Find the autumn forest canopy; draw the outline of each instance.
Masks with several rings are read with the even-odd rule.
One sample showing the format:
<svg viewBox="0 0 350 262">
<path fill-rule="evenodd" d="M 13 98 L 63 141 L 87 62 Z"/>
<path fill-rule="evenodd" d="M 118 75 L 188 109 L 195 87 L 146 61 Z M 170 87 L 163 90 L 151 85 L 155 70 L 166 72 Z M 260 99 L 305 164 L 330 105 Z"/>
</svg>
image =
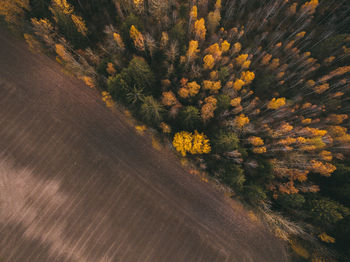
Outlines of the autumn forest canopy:
<svg viewBox="0 0 350 262">
<path fill-rule="evenodd" d="M 33 52 L 42 52 L 55 57 L 68 71 L 84 81 L 90 87 L 100 90 L 106 105 L 112 107 L 115 101 L 129 109 L 135 117 L 146 125 L 159 131 L 163 138 L 170 140 L 179 156 L 191 159 L 200 170 L 229 187 L 234 193 L 263 214 L 277 236 L 288 241 L 295 257 L 301 261 L 350 261 L 350 99 L 350 2 L 346 0 L 194 0 L 190 1 L 176 0 L 0 0 L 0 13 L 2 22 L 15 32 L 21 32 Z"/>
</svg>

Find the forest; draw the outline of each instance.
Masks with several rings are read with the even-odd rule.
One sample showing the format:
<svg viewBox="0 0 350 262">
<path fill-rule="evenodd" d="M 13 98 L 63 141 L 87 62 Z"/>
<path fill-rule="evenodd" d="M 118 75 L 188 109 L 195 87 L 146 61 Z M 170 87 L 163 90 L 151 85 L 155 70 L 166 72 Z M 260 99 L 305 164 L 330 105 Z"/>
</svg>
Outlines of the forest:
<svg viewBox="0 0 350 262">
<path fill-rule="evenodd" d="M 238 196 L 260 213 L 276 235 L 288 242 L 296 261 L 350 261 L 350 118 L 350 1 L 343 0 L 151 0 L 1 0 L 0 7 L 1 23 L 24 38 L 30 50 L 52 56 L 68 71 L 84 81 L 88 87 L 98 89 L 106 106 L 113 107 L 115 101 L 131 111 L 133 116 L 148 127 L 157 130 L 164 139 L 170 141 L 179 157 L 185 157 L 213 179 L 232 189 L 232 197 Z"/>
</svg>

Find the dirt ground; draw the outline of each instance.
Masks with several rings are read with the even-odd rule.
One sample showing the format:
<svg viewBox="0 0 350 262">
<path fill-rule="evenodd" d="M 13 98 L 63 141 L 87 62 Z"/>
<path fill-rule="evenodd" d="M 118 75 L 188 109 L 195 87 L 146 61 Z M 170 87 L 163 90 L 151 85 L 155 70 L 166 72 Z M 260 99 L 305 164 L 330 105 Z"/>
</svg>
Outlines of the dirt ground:
<svg viewBox="0 0 350 262">
<path fill-rule="evenodd" d="M 279 262 L 288 260 L 285 248 L 265 227 L 252 221 L 244 209 L 236 208 L 208 184 L 185 172 L 175 156 L 167 150 L 156 151 L 147 137 L 138 135 L 134 128 L 127 123 L 123 114 L 117 110 L 113 111 L 105 107 L 98 92 L 87 87 L 79 80 L 65 74 L 56 62 L 43 55 L 30 53 L 23 41 L 16 39 L 0 28 L 0 261 L 32 262 L 51 261 L 79 261 L 163 262 L 236 261 Z"/>
</svg>

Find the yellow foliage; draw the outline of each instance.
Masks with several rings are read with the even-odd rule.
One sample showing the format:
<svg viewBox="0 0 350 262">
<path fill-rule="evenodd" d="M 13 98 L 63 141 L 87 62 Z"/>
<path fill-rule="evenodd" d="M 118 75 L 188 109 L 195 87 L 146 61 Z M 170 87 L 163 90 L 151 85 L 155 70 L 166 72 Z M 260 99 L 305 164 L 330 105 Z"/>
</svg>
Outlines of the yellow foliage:
<svg viewBox="0 0 350 262">
<path fill-rule="evenodd" d="M 135 127 L 136 131 L 141 134 L 148 128 L 144 125 L 138 125 L 136 126 Z"/>
<path fill-rule="evenodd" d="M 261 63 L 264 65 L 268 65 L 272 57 L 272 55 L 270 54 L 266 54 L 262 59 Z"/>
<path fill-rule="evenodd" d="M 69 15 L 74 11 L 72 6 L 68 4 L 66 0 L 52 0 L 53 4 L 61 10 L 64 14 Z"/>
<path fill-rule="evenodd" d="M 346 134 L 342 136 L 340 136 L 335 138 L 336 141 L 342 143 L 350 143 L 350 134 Z"/>
<path fill-rule="evenodd" d="M 275 70 L 279 65 L 279 61 L 280 62 L 278 58 L 274 58 L 276 59 L 273 59 L 269 67 L 270 67 L 271 70 Z"/>
<path fill-rule="evenodd" d="M 252 61 L 248 60 L 246 61 L 242 64 L 242 68 L 244 69 L 248 69 L 250 66 L 251 62 Z"/>
<path fill-rule="evenodd" d="M 162 94 L 162 98 L 161 99 L 162 103 L 166 106 L 172 106 L 178 103 L 174 93 L 171 91 L 167 92 L 163 92 Z M 185 96 L 184 98 L 186 98 Z"/>
<path fill-rule="evenodd" d="M 221 88 L 221 81 L 215 81 L 217 82 L 213 81 L 205 80 L 203 82 L 203 88 L 206 90 L 210 90 L 211 93 L 218 93 L 218 90 L 222 89 Z"/>
<path fill-rule="evenodd" d="M 277 79 L 278 79 L 282 78 L 285 74 L 286 73 L 282 71 L 277 74 Z"/>
<path fill-rule="evenodd" d="M 206 30 L 204 18 L 200 18 L 202 19 L 197 20 L 194 25 L 195 33 L 196 37 L 201 40 L 204 40 L 206 35 Z"/>
<path fill-rule="evenodd" d="M 233 45 L 233 49 L 234 53 L 236 53 L 240 52 L 242 46 L 241 45 L 239 42 L 237 42 Z"/>
<path fill-rule="evenodd" d="M 213 80 L 213 81 L 218 79 L 218 71 L 216 70 L 212 71 L 210 73 L 210 79 Z"/>
<path fill-rule="evenodd" d="M 233 122 L 233 125 L 238 128 L 242 128 L 250 122 L 249 118 L 244 115 L 245 114 L 241 114 L 238 116 L 236 116 Z"/>
<path fill-rule="evenodd" d="M 214 112 L 216 108 L 217 100 L 217 99 L 212 96 L 208 96 L 204 101 L 205 102 L 201 109 L 201 116 L 204 121 L 206 121 L 214 117 Z"/>
<path fill-rule="evenodd" d="M 205 154 L 210 153 L 211 149 L 209 142 L 209 141 L 206 136 L 202 133 L 201 134 L 196 130 L 194 134 L 184 131 L 176 133 L 173 140 L 173 145 L 177 151 L 181 153 L 182 156 L 186 156 L 187 153 L 196 154 Z"/>
<path fill-rule="evenodd" d="M 88 76 L 82 76 L 81 78 L 85 83 L 85 84 L 91 88 L 94 88 L 95 86 L 94 80 L 90 77 Z"/>
<path fill-rule="evenodd" d="M 327 58 L 323 61 L 326 63 L 331 63 L 335 60 L 335 56 L 331 56 Z"/>
<path fill-rule="evenodd" d="M 327 134 L 327 130 L 322 130 L 315 128 L 306 127 L 302 130 L 307 134 L 313 136 L 318 136 L 322 137 L 326 135 Z"/>
<path fill-rule="evenodd" d="M 198 93 L 200 89 L 200 85 L 197 84 L 196 81 L 192 81 L 194 82 L 189 82 L 187 85 L 187 87 L 189 91 L 189 95 L 191 96 L 195 96 L 197 93 L 198 95 Z"/>
<path fill-rule="evenodd" d="M 278 187 L 279 191 L 286 194 L 295 194 L 299 192 L 299 191 L 296 187 L 295 189 L 294 182 L 292 181 L 288 181 L 290 182 L 280 184 Z"/>
<path fill-rule="evenodd" d="M 145 1 L 141 0 L 133 0 L 133 1 L 135 5 L 135 6 L 140 7 L 143 3 Z"/>
<path fill-rule="evenodd" d="M 313 80 L 308 80 L 306 83 L 308 87 L 311 87 L 315 86 L 315 81 Z"/>
<path fill-rule="evenodd" d="M 248 54 L 242 54 L 240 55 L 235 59 L 237 64 L 239 65 L 243 65 L 243 63 L 247 60 L 248 56 Z"/>
<path fill-rule="evenodd" d="M 347 128 L 339 126 L 328 126 L 327 129 L 332 136 L 337 137 L 343 136 L 346 135 L 347 129 Z"/>
<path fill-rule="evenodd" d="M 267 151 L 265 146 L 261 147 L 257 147 L 253 148 L 253 152 L 257 154 L 267 153 L 265 152 Z"/>
<path fill-rule="evenodd" d="M 110 61 L 107 65 L 107 69 L 105 70 L 109 73 L 107 74 L 114 75 L 116 73 L 116 69 L 114 67 L 113 63 L 110 63 Z"/>
<path fill-rule="evenodd" d="M 222 51 L 220 49 L 219 44 L 215 43 L 216 44 L 213 44 L 206 49 L 206 51 L 210 53 L 216 60 L 220 58 L 222 54 Z"/>
<path fill-rule="evenodd" d="M 320 94 L 327 90 L 328 88 L 329 90 L 329 85 L 330 84 L 327 83 L 314 87 L 314 91 L 319 94 Z"/>
<path fill-rule="evenodd" d="M 212 55 L 208 54 L 210 55 L 206 55 L 203 60 L 204 64 L 204 69 L 212 69 L 214 67 L 215 63 L 215 61 Z"/>
<path fill-rule="evenodd" d="M 194 59 L 199 51 L 201 51 L 198 48 L 198 41 L 192 40 L 189 43 L 189 47 L 187 53 L 187 55 L 189 59 L 190 60 Z"/>
<path fill-rule="evenodd" d="M 79 32 L 85 36 L 86 36 L 88 30 L 85 23 L 82 18 L 82 17 L 74 15 L 73 13 L 71 16 L 72 20 L 76 27 L 78 31 Z"/>
<path fill-rule="evenodd" d="M 242 72 L 241 75 L 241 80 L 242 80 L 246 83 L 244 84 L 249 84 L 255 79 L 255 75 L 254 72 L 248 71 L 244 72 Z"/>
<path fill-rule="evenodd" d="M 264 145 L 264 143 L 263 139 L 259 138 L 261 137 L 252 136 L 248 138 L 249 143 L 254 146 L 260 146 Z"/>
<path fill-rule="evenodd" d="M 191 10 L 190 15 L 191 19 L 196 20 L 197 18 L 197 12 L 198 14 L 197 10 L 197 6 L 194 5 Z"/>
<path fill-rule="evenodd" d="M 244 81 L 240 79 L 236 79 L 236 80 L 233 85 L 234 90 L 239 91 L 245 84 L 245 82 Z"/>
<path fill-rule="evenodd" d="M 191 154 L 205 154 L 210 153 L 211 149 L 209 142 L 209 141 L 206 136 L 202 133 L 201 134 L 196 131 L 198 130 L 196 130 L 193 135 L 192 147 L 190 151 Z"/>
<path fill-rule="evenodd" d="M 323 77 L 318 81 L 322 82 L 325 82 L 334 77 L 342 75 L 346 73 L 350 72 L 350 66 L 342 66 L 344 67 L 340 67 L 334 70 L 327 75 Z"/>
<path fill-rule="evenodd" d="M 225 88 L 233 88 L 233 83 L 234 85 L 233 81 L 228 81 L 225 86 L 227 87 Z"/>
<path fill-rule="evenodd" d="M 161 41 L 161 46 L 164 47 L 168 44 L 169 40 L 169 36 L 167 32 L 162 32 Z"/>
<path fill-rule="evenodd" d="M 221 7 L 221 0 L 217 0 L 215 4 L 215 9 L 220 9 Z"/>
<path fill-rule="evenodd" d="M 332 153 L 328 151 L 324 150 L 322 150 L 319 154 L 320 158 L 325 161 L 329 161 L 328 162 L 332 161 L 333 157 L 332 158 Z"/>
<path fill-rule="evenodd" d="M 56 53 L 65 61 L 69 60 L 68 59 L 67 51 L 66 50 L 64 46 L 60 44 L 57 44 L 55 45 Z"/>
<path fill-rule="evenodd" d="M 306 32 L 304 31 L 301 32 L 296 35 L 297 38 L 303 38 L 305 36 Z"/>
<path fill-rule="evenodd" d="M 230 47 L 230 43 L 228 43 L 225 39 L 225 41 L 221 43 L 221 51 L 225 53 L 225 52 L 229 51 Z"/>
<path fill-rule="evenodd" d="M 330 176 L 336 169 L 337 168 L 333 165 L 329 163 L 324 163 L 320 161 L 315 160 L 311 160 L 310 163 L 310 170 L 316 173 L 319 173 L 324 176 Z"/>
<path fill-rule="evenodd" d="M 287 99 L 283 98 L 277 98 L 279 99 L 274 98 L 268 103 L 267 108 L 270 109 L 275 109 L 275 110 L 285 105 L 286 102 L 284 101 Z"/>
<path fill-rule="evenodd" d="M 292 14 L 292 15 L 296 13 L 297 3 L 293 3 L 289 8 L 289 13 Z"/>
<path fill-rule="evenodd" d="M 311 52 L 305 52 L 304 54 L 303 52 L 303 57 L 306 58 L 310 56 L 311 54 Z"/>
<path fill-rule="evenodd" d="M 237 98 L 232 99 L 230 103 L 232 105 L 230 106 L 236 107 L 240 105 L 241 101 L 241 97 L 237 97 Z"/>
<path fill-rule="evenodd" d="M 109 92 L 105 91 L 104 91 L 100 94 L 102 94 L 102 99 L 105 103 L 107 107 L 112 108 L 114 106 L 114 102 Z"/>
<path fill-rule="evenodd" d="M 297 137 L 296 142 L 297 140 L 297 143 L 301 144 L 306 143 L 306 139 L 303 137 Z"/>
<path fill-rule="evenodd" d="M 292 40 L 286 44 L 285 47 L 286 50 L 289 49 L 294 45 L 295 41 L 293 40 Z"/>
<path fill-rule="evenodd" d="M 289 145 L 293 144 L 297 142 L 297 139 L 292 137 L 287 137 L 287 138 L 279 140 L 277 143 L 277 144 L 282 145 Z"/>
<path fill-rule="evenodd" d="M 310 14 L 313 14 L 315 11 L 319 3 L 318 0 L 310 0 L 310 1 L 305 3 L 305 4 L 301 6 L 301 10 L 304 12 L 306 12 Z"/>
<path fill-rule="evenodd" d="M 188 98 L 189 96 L 189 90 L 187 88 L 183 87 L 181 87 L 178 92 L 179 96 L 182 98 Z"/>
<path fill-rule="evenodd" d="M 340 125 L 338 124 L 344 123 L 342 122 L 350 117 L 346 114 L 331 114 L 331 116 L 330 114 L 328 118 L 327 116 L 327 120 L 333 124 Z"/>
<path fill-rule="evenodd" d="M 311 120 L 313 119 L 307 118 L 302 120 L 302 124 L 306 124 L 304 125 L 309 124 L 313 121 Z"/>
<path fill-rule="evenodd" d="M 140 50 L 143 51 L 145 50 L 144 43 L 144 39 L 142 33 L 139 32 L 133 24 L 130 28 L 130 36 L 131 38 L 134 42 L 135 47 Z"/>
<path fill-rule="evenodd" d="M 114 33 L 113 36 L 114 41 L 116 42 L 119 47 L 123 49 L 125 46 L 123 41 L 121 37 L 118 33 Z"/>
<path fill-rule="evenodd" d="M 161 122 L 159 127 L 161 128 L 163 133 L 171 133 L 171 127 L 167 124 L 165 122 Z"/>
</svg>

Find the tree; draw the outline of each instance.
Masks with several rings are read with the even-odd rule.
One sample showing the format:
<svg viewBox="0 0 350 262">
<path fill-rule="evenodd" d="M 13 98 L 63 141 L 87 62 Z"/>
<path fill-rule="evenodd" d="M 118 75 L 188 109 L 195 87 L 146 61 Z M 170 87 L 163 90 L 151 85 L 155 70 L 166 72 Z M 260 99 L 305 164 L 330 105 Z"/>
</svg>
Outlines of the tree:
<svg viewBox="0 0 350 262">
<path fill-rule="evenodd" d="M 247 118 L 244 114 L 240 114 L 240 115 L 235 117 L 233 124 L 236 128 L 242 129 L 245 125 L 249 124 L 250 121 L 248 117 Z"/>
<path fill-rule="evenodd" d="M 149 94 L 153 91 L 152 88 L 154 87 L 155 79 L 154 75 L 152 71 L 147 63 L 143 58 L 139 57 L 134 57 L 129 63 L 128 67 L 124 68 L 121 73 L 109 78 L 108 83 L 108 88 L 113 98 L 125 101 L 127 94 L 136 94 L 140 92 L 144 94 Z M 135 93 L 136 89 L 138 91 Z"/>
<path fill-rule="evenodd" d="M 187 53 L 188 60 L 191 61 L 195 59 L 197 55 L 197 54 L 200 50 L 198 48 L 198 41 L 192 40 L 189 43 L 189 45 Z"/>
<path fill-rule="evenodd" d="M 126 71 L 127 73 L 127 79 L 130 86 L 144 87 L 147 91 L 151 91 L 154 87 L 155 81 L 155 77 L 150 67 L 146 61 L 146 60 L 141 57 L 134 57 L 130 62 Z"/>
<path fill-rule="evenodd" d="M 162 93 L 162 97 L 161 102 L 162 100 L 163 105 L 168 106 L 172 106 L 177 104 L 178 102 L 176 98 L 174 93 L 171 91 L 167 91 L 169 92 L 164 92 Z"/>
<path fill-rule="evenodd" d="M 88 30 L 85 23 L 82 18 L 82 17 L 72 14 L 71 17 L 71 18 L 76 27 L 78 31 L 79 32 L 83 35 L 86 36 L 88 31 Z"/>
<path fill-rule="evenodd" d="M 205 102 L 203 106 L 202 107 L 201 112 L 201 116 L 204 122 L 208 121 L 209 120 L 214 117 L 214 111 L 216 110 L 217 106 L 217 99 L 212 96 L 208 96 L 210 97 L 205 98 L 204 102 Z"/>
<path fill-rule="evenodd" d="M 194 25 L 195 32 L 196 38 L 200 40 L 204 40 L 206 35 L 206 31 L 205 22 L 203 18 L 202 18 L 198 20 L 197 20 Z"/>
<path fill-rule="evenodd" d="M 238 148 L 239 143 L 239 139 L 236 134 L 235 132 L 223 130 L 220 130 L 212 141 L 213 151 L 217 153 L 223 153 L 230 152 Z"/>
<path fill-rule="evenodd" d="M 220 11 L 218 10 L 213 11 L 215 12 L 209 12 L 207 19 L 208 23 L 208 29 L 210 33 L 213 33 L 219 25 L 221 18 Z"/>
<path fill-rule="evenodd" d="M 267 108 L 270 109 L 275 109 L 275 110 L 285 105 L 285 100 L 287 99 L 283 98 L 274 98 L 268 103 Z"/>
<path fill-rule="evenodd" d="M 59 30 L 65 37 L 68 40 L 76 47 L 82 47 L 86 45 L 85 37 L 87 33 L 87 29 L 85 23 L 81 17 L 74 14 L 74 10 L 73 6 L 69 4 L 66 0 L 53 0 L 51 6 L 49 8 L 57 25 L 58 25 Z"/>
<path fill-rule="evenodd" d="M 245 196 L 248 200 L 249 201 L 254 204 L 258 204 L 262 202 L 267 199 L 267 196 L 265 192 L 261 186 L 253 184 L 251 184 L 244 187 L 244 192 Z"/>
<path fill-rule="evenodd" d="M 230 43 L 226 42 L 228 41 L 226 40 L 222 42 L 221 45 L 221 51 L 224 53 L 229 51 L 230 47 Z"/>
<path fill-rule="evenodd" d="M 248 71 L 244 71 L 246 72 L 242 72 L 241 76 L 241 80 L 245 82 L 246 85 L 247 83 L 247 85 L 251 83 L 253 83 L 251 82 L 255 79 L 255 75 L 254 72 Z"/>
<path fill-rule="evenodd" d="M 198 109 L 196 107 L 192 106 L 186 106 L 182 108 L 181 108 L 178 115 L 178 124 L 182 129 L 190 131 L 194 130 L 200 127 L 201 121 L 200 113 Z"/>
<path fill-rule="evenodd" d="M 252 136 L 248 138 L 248 141 L 251 145 L 256 146 L 263 146 L 264 144 L 263 138 L 262 140 L 260 137 Z"/>
<path fill-rule="evenodd" d="M 229 109 L 230 108 L 230 104 L 231 100 L 230 96 L 224 94 L 220 94 L 216 96 L 217 102 L 217 110 L 219 113 Z"/>
<path fill-rule="evenodd" d="M 208 54 L 210 55 L 206 55 L 203 59 L 204 65 L 204 69 L 212 69 L 214 67 L 215 63 L 215 61 L 212 55 Z"/>
<path fill-rule="evenodd" d="M 282 194 L 278 196 L 277 201 L 281 206 L 283 208 L 287 209 L 300 208 L 304 205 L 305 201 L 305 198 L 300 194 Z"/>
<path fill-rule="evenodd" d="M 144 36 L 143 38 L 142 32 L 141 34 L 133 24 L 130 28 L 130 37 L 133 41 L 136 48 L 137 49 L 141 51 L 145 51 Z"/>
<path fill-rule="evenodd" d="M 308 205 L 310 206 L 312 217 L 315 221 L 324 225 L 325 225 L 329 224 L 334 225 L 341 220 L 346 216 L 350 215 L 350 209 L 342 205 L 335 201 L 324 198 L 325 199 L 313 200 L 309 201 Z"/>
<path fill-rule="evenodd" d="M 196 129 L 194 133 L 194 134 L 184 131 L 176 133 L 173 140 L 173 145 L 177 151 L 181 153 L 183 157 L 188 153 L 195 154 L 206 154 L 210 153 L 211 149 L 209 141 L 206 136 L 202 133 L 198 133 Z"/>
<path fill-rule="evenodd" d="M 146 96 L 143 101 L 143 103 L 140 108 L 140 114 L 142 118 L 147 124 L 152 125 L 158 125 L 163 119 L 163 115 L 165 111 L 162 104 L 161 104 L 155 99 L 151 96 Z"/>
<path fill-rule="evenodd" d="M 54 48 L 55 44 L 55 40 L 56 34 L 54 31 L 54 28 L 50 21 L 47 19 L 40 19 L 32 18 L 31 21 L 33 28 L 33 29 L 35 33 L 48 47 L 53 48 Z"/>
</svg>

